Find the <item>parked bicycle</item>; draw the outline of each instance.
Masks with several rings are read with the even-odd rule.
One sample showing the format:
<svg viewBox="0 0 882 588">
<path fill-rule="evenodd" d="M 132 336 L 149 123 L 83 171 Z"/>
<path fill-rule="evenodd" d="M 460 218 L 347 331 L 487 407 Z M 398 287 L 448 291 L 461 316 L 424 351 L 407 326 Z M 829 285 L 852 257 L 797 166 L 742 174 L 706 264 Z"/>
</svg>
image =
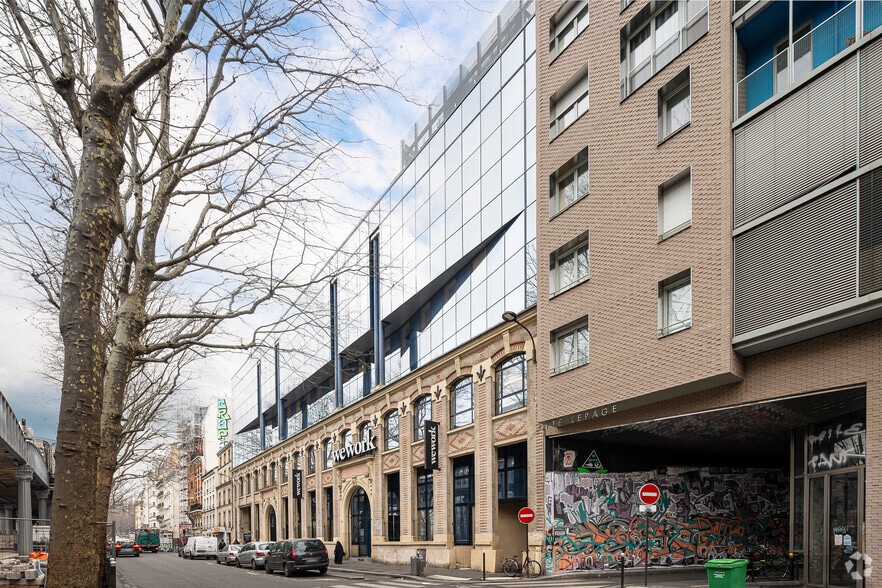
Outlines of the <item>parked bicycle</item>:
<svg viewBox="0 0 882 588">
<path fill-rule="evenodd" d="M 518 554 L 505 559 L 503 565 L 503 571 L 510 577 L 521 575 L 528 578 L 541 576 L 541 566 L 539 561 L 529 557 L 529 552 L 525 552 L 525 557 L 523 565 L 520 563 Z"/>
<path fill-rule="evenodd" d="M 747 555 L 748 562 L 746 573 L 748 581 L 754 581 L 761 576 L 772 581 L 778 581 L 788 579 L 789 573 L 790 561 L 784 556 L 779 554 L 768 547 L 760 545 L 755 548 L 752 552 Z"/>
</svg>

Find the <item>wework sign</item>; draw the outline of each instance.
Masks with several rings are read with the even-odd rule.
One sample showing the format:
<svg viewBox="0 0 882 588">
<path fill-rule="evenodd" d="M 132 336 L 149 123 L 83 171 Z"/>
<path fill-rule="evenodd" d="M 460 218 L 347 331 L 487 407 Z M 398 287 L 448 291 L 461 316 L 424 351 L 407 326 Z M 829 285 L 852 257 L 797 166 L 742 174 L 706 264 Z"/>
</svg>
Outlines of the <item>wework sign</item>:
<svg viewBox="0 0 882 588">
<path fill-rule="evenodd" d="M 370 439 L 349 444 L 342 449 L 337 450 L 333 452 L 333 462 L 341 462 L 356 457 L 370 453 L 376 450 L 376 447 L 374 443 L 374 438 L 370 438 Z"/>
<path fill-rule="evenodd" d="M 292 472 L 292 490 L 293 498 L 299 499 L 303 497 L 302 489 L 302 482 L 303 478 L 302 474 L 302 470 L 298 469 L 294 469 Z"/>
<path fill-rule="evenodd" d="M 424 432 L 425 470 L 440 470 L 439 441 L 439 422 L 431 421 L 426 420 L 424 423 Z"/>
</svg>

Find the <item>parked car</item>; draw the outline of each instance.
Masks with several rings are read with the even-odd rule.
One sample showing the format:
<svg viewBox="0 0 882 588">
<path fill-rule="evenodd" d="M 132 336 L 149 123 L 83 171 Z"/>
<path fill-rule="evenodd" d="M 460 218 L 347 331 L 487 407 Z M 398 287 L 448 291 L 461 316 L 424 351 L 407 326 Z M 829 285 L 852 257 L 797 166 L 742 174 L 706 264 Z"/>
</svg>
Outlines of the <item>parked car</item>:
<svg viewBox="0 0 882 588">
<path fill-rule="evenodd" d="M 238 567 L 249 566 L 253 569 L 263 568 L 265 564 L 265 560 L 266 554 L 274 543 L 271 542 L 252 542 L 243 546 L 236 556 L 236 564 Z"/>
<path fill-rule="evenodd" d="M 242 548 L 242 546 L 237 544 L 226 545 L 223 549 L 218 550 L 216 561 L 218 564 L 233 565 L 236 561 L 236 556 Z"/>
<path fill-rule="evenodd" d="M 215 558 L 217 555 L 217 537 L 189 537 L 183 549 L 182 554 L 183 557 L 192 559 L 203 558 Z"/>
<path fill-rule="evenodd" d="M 320 539 L 291 539 L 276 542 L 272 547 L 267 555 L 265 563 L 265 569 L 268 574 L 272 574 L 276 570 L 283 571 L 286 577 L 290 577 L 296 572 L 311 570 L 318 570 L 319 574 L 324 574 L 328 571 L 329 559 L 327 547 Z"/>
<path fill-rule="evenodd" d="M 115 544 L 116 554 L 117 557 L 130 556 L 139 557 L 141 553 L 141 547 L 133 541 L 120 541 Z"/>
</svg>

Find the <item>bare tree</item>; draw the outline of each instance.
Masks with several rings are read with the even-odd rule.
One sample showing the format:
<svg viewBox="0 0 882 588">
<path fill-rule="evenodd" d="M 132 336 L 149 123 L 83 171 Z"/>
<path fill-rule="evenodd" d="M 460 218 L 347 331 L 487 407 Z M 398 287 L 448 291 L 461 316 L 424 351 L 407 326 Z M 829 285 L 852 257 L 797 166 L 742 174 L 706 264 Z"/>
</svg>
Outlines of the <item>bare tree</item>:
<svg viewBox="0 0 882 588">
<path fill-rule="evenodd" d="M 57 313 L 64 354 L 53 516 L 53 553 L 48 585 L 74 588 L 96 586 L 104 551 L 104 522 L 123 441 L 137 433 L 121 421 L 135 369 L 146 384 L 154 375 L 144 366 L 178 361 L 214 349 L 245 347 L 254 343 L 231 336 L 230 322 L 247 318 L 275 299 L 287 305 L 312 298 L 295 295 L 325 278 L 315 270 L 327 233 L 315 219 L 346 210 L 345 202 L 328 203 L 314 184 L 334 172 L 324 163 L 335 150 L 341 109 L 353 95 L 393 85 L 370 42 L 363 7 L 344 0 L 218 2 L 167 0 L 162 3 L 7 0 L 2 4 L 0 70 L 6 94 L 3 163 L 20 173 L 4 188 L 5 264 L 28 273 Z"/>
</svg>

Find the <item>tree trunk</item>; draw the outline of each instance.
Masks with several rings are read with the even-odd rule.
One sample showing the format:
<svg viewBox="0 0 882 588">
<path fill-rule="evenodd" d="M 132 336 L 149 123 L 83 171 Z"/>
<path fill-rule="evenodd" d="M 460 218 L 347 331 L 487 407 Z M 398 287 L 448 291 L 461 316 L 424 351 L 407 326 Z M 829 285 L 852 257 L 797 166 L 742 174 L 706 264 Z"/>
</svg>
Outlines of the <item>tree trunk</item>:
<svg viewBox="0 0 882 588">
<path fill-rule="evenodd" d="M 104 398 L 107 341 L 102 337 L 100 309 L 106 263 L 121 229 L 118 199 L 119 177 L 124 163 L 120 127 L 120 116 L 124 106 L 123 97 L 113 92 L 114 85 L 98 82 L 83 122 L 83 155 L 75 196 L 75 205 L 67 243 L 61 290 L 59 325 L 64 345 L 64 369 L 56 454 L 56 488 L 53 500 L 53 530 L 52 561 L 46 581 L 49 588 L 94 588 L 99 580 L 100 563 L 105 551 L 107 505 L 99 506 L 95 490 L 101 446 L 101 417 Z"/>
</svg>

